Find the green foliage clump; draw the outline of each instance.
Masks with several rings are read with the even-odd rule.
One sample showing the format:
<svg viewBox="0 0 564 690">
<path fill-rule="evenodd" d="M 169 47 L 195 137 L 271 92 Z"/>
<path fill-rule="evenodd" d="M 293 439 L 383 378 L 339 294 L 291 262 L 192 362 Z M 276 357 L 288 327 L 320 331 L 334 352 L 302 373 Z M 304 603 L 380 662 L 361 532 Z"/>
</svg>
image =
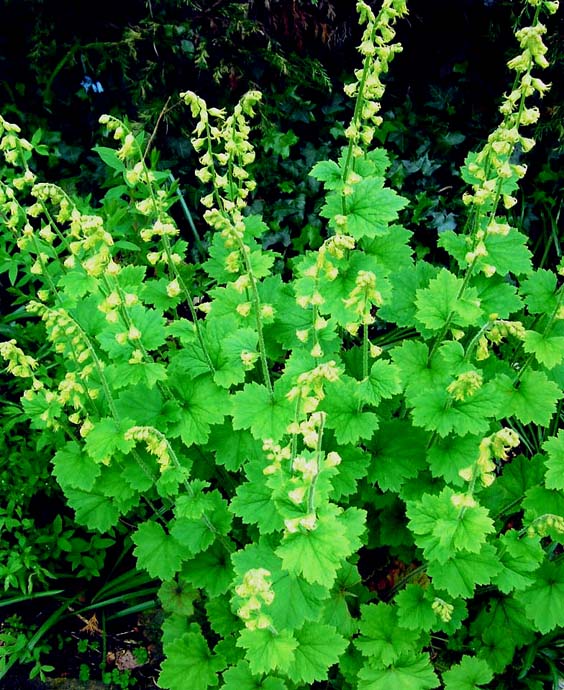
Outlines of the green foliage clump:
<svg viewBox="0 0 564 690">
<path fill-rule="evenodd" d="M 557 11 L 556 1 L 528 0 L 531 23 L 515 32 L 522 52 L 508 63 L 515 81 L 500 107 L 502 119 L 481 150 L 468 154 L 463 168 L 465 223 L 460 232 L 445 228 L 438 241 L 444 261 L 414 258 L 411 231 L 402 224 L 409 202 L 389 186 L 390 156 L 375 144 L 382 126 L 383 76 L 401 47 L 395 40 L 395 22 L 408 12 L 404 0 L 384 0 L 378 14 L 359 0 L 362 65 L 345 91 L 355 104 L 340 157 L 316 163 L 310 174 L 324 189 L 319 238 L 287 262 L 264 244 L 270 221 L 249 204 L 257 184 L 249 170 L 256 159 L 249 126 L 262 94 L 247 92 L 229 114 L 190 91 L 181 94 L 195 121 L 192 142 L 198 158 L 204 220 L 210 225 L 208 258 L 194 264 L 186 260 L 188 244 L 172 214 L 177 189 L 168 172 L 153 168 L 146 156 L 146 137 L 110 114 L 99 120 L 119 146 L 96 148 L 116 177 L 97 208 L 38 177 L 32 163 L 35 145 L 3 118 L 0 146 L 10 167 L 0 187 L 5 243 L 17 245 L 12 281 L 28 297 L 27 312 L 43 323 L 47 346 L 30 356 L 11 338 L 0 345 L 8 370 L 25 385 L 20 407 L 36 430 L 57 440 L 51 468 L 78 523 L 103 534 L 127 519 L 139 568 L 162 582 L 159 595 L 165 614 L 160 687 L 292 690 L 326 682 L 343 690 L 503 688 L 520 683 L 530 688 L 562 671 L 550 654 L 540 654 L 562 634 L 564 506 L 562 404 L 564 342 L 563 265 L 535 267 L 526 237 L 509 216 L 527 167 L 516 154 L 529 152 L 535 143 L 527 131 L 540 117 L 535 101 L 549 89 L 536 73 L 547 65 L 542 16 Z M 382 588 L 375 575 L 374 559 L 383 559 L 389 580 Z M 282 155 L 294 140 L 277 138 L 268 145 Z M 527 663 L 519 664 L 523 647 L 530 650 Z"/>
</svg>

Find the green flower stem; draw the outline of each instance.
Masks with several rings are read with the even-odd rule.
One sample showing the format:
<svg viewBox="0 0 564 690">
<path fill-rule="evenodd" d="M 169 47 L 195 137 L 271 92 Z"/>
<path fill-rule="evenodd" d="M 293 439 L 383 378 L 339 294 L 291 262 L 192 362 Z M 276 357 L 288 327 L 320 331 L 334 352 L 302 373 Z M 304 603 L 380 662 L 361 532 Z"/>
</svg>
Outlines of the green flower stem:
<svg viewBox="0 0 564 690">
<path fill-rule="evenodd" d="M 259 352 L 263 377 L 266 386 L 272 399 L 273 396 L 273 390 L 267 358 L 261 314 L 261 302 L 248 251 L 241 239 L 237 239 L 237 243 L 245 265 L 245 270 L 250 282 L 251 294 L 255 315 L 255 319 L 258 337 Z"/>
<path fill-rule="evenodd" d="M 318 477 L 319 477 L 321 466 L 322 446 L 323 434 L 325 419 L 325 415 L 322 414 L 318 431 L 318 435 L 315 453 L 317 467 L 317 471 L 311 482 L 308 493 L 308 513 L 310 514 L 315 512 L 315 489 Z"/>
<path fill-rule="evenodd" d="M 369 347 L 368 328 L 368 324 L 363 324 L 362 327 L 362 372 L 362 376 L 363 380 L 368 377 L 369 363 Z"/>
</svg>

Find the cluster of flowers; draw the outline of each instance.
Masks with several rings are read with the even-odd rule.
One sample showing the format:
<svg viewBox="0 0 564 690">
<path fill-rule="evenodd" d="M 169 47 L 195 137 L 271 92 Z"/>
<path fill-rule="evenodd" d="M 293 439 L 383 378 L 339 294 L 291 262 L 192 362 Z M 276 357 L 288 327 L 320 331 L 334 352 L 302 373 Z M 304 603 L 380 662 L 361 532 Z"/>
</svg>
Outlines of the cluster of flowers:
<svg viewBox="0 0 564 690">
<path fill-rule="evenodd" d="M 159 431 L 151 426 L 133 426 L 126 431 L 123 438 L 128 441 L 144 442 L 147 452 L 156 458 L 161 472 L 165 471 L 170 465 L 171 459 L 171 450 L 168 442 L 165 436 Z"/>
<path fill-rule="evenodd" d="M 272 626 L 272 622 L 270 617 L 262 611 L 264 605 L 268 606 L 274 601 L 274 593 L 272 589 L 272 585 L 269 579 L 271 575 L 270 571 L 264 568 L 259 568 L 255 569 L 251 569 L 244 574 L 242 583 L 235 588 L 236 595 L 245 601 L 236 612 L 243 621 L 246 627 L 251 630 L 268 628 Z"/>
<path fill-rule="evenodd" d="M 484 239 L 490 234 L 508 234 L 509 224 L 495 218 L 500 201 L 506 210 L 512 208 L 518 201 L 513 195 L 504 191 L 504 183 L 509 179 L 520 180 L 526 173 L 527 167 L 515 161 L 515 151 L 529 152 L 534 145 L 534 139 L 523 135 L 519 129 L 536 123 L 540 115 L 538 107 L 526 105 L 527 99 L 536 94 L 542 98 L 550 86 L 531 74 L 535 67 L 544 68 L 549 65 L 545 57 L 547 49 L 542 39 L 547 28 L 538 20 L 541 8 L 551 14 L 557 11 L 559 2 L 544 0 L 528 0 L 529 4 L 537 8 L 533 24 L 520 30 L 516 33 L 522 52 L 508 63 L 509 68 L 516 72 L 516 86 L 505 98 L 499 110 L 503 116 L 502 122 L 490 135 L 486 144 L 469 165 L 469 171 L 476 180 L 472 192 L 463 194 L 463 202 L 474 207 L 481 221 L 474 224 L 472 235 L 467 239 L 470 247 L 465 259 L 471 267 L 479 260 L 479 267 L 488 278 L 495 273 L 495 267 L 486 260 L 488 254 Z"/>
<path fill-rule="evenodd" d="M 351 150 L 354 157 L 362 156 L 365 148 L 371 144 L 376 128 L 382 124 L 382 118 L 379 114 L 381 99 L 385 89 L 380 77 L 387 72 L 393 57 L 403 49 L 399 43 L 391 43 L 395 37 L 394 22 L 408 13 L 405 0 L 385 0 L 377 17 L 366 2 L 359 0 L 357 6 L 360 24 L 366 24 L 359 50 L 364 57 L 363 69 L 355 71 L 357 81 L 345 86 L 345 93 L 349 96 L 357 98 L 355 112 L 351 123 L 345 132 L 352 146 Z"/>
<path fill-rule="evenodd" d="M 465 481 L 472 482 L 478 478 L 484 487 L 490 486 L 495 480 L 497 467 L 495 461 L 498 460 L 504 461 L 508 459 L 508 454 L 510 450 L 518 446 L 520 442 L 519 435 L 513 429 L 507 428 L 503 428 L 483 439 L 480 443 L 478 458 L 474 464 L 459 471 L 459 474 Z"/>
</svg>

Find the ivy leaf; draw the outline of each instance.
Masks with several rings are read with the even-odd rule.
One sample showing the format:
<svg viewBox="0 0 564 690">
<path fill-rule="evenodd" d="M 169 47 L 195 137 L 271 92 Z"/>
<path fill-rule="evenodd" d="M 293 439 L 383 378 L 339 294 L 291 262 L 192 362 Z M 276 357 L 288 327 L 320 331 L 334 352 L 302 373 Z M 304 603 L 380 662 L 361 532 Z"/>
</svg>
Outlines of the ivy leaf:
<svg viewBox="0 0 564 690">
<path fill-rule="evenodd" d="M 542 446 L 548 456 L 545 464 L 547 468 L 545 482 L 545 486 L 549 489 L 561 490 L 564 491 L 564 430 L 560 430 L 557 436 L 549 438 Z"/>
<path fill-rule="evenodd" d="M 134 553 L 138 560 L 138 566 L 148 571 L 151 576 L 163 580 L 170 580 L 180 569 L 183 558 L 186 554 L 178 541 L 164 531 L 163 527 L 151 520 L 140 524 L 131 537 L 136 546 Z"/>
<path fill-rule="evenodd" d="M 443 680 L 445 684 L 445 690 L 479 690 L 479 687 L 488 683 L 493 679 L 493 674 L 492 670 L 484 660 L 475 657 L 463 656 L 461 662 L 455 666 L 453 666 L 443 674 Z"/>
<path fill-rule="evenodd" d="M 225 667 L 226 663 L 224 657 L 211 653 L 203 635 L 199 631 L 186 633 L 181 637 L 165 645 L 165 651 L 166 657 L 162 664 L 159 680 L 159 686 L 171 690 L 184 690 L 188 687 L 192 690 L 205 690 L 210 687 L 215 687 L 218 683 L 218 673 Z"/>
<path fill-rule="evenodd" d="M 400 196 L 392 189 L 384 188 L 384 178 L 368 178 L 352 186 L 352 193 L 346 197 L 346 231 L 357 240 L 366 237 L 371 238 L 387 233 L 389 224 L 397 220 L 399 211 L 407 205 L 407 199 Z M 334 218 L 343 214 L 342 201 L 342 195 L 336 191 L 327 195 L 325 204 L 321 210 L 320 215 L 329 219 L 329 226 L 339 230 Z"/>
<path fill-rule="evenodd" d="M 417 291 L 416 295 L 417 319 L 432 331 L 438 331 L 448 325 L 468 326 L 477 322 L 483 314 L 474 288 L 466 288 L 464 299 L 459 297 L 464 280 L 455 276 L 446 269 L 442 269 L 437 276 L 430 281 L 428 287 Z"/>
<path fill-rule="evenodd" d="M 338 381 L 331 387 L 322 403 L 322 409 L 327 412 L 327 419 L 326 424 L 328 428 L 334 429 L 338 444 L 356 444 L 361 438 L 366 439 L 371 437 L 373 433 L 378 427 L 378 417 L 375 413 L 362 411 L 357 383 L 354 379 L 348 379 Z"/>
<path fill-rule="evenodd" d="M 361 606 L 361 619 L 359 625 L 360 636 L 356 639 L 354 643 L 364 656 L 369 657 L 371 664 L 376 666 L 383 667 L 392 665 L 403 655 L 410 654 L 416 647 L 421 634 L 420 630 L 411 630 L 401 627 L 398 622 L 397 610 L 395 606 L 381 602 L 380 603 Z"/>
<path fill-rule="evenodd" d="M 298 643 L 290 631 L 286 630 L 279 631 L 276 635 L 268 629 L 258 630 L 243 629 L 236 644 L 246 650 L 246 658 L 253 674 L 260 674 L 278 670 L 286 674 L 294 662 L 295 653 Z"/>
<path fill-rule="evenodd" d="M 394 665 L 384 669 L 371 666 L 369 661 L 361 670 L 358 675 L 359 679 L 358 690 L 406 690 L 428 690 L 438 687 L 440 683 L 434 672 L 427 654 L 407 654 L 401 656 Z"/>
<path fill-rule="evenodd" d="M 497 377 L 494 382 L 497 387 L 500 398 L 500 408 L 505 411 L 507 417 L 515 416 L 521 423 L 526 424 L 534 423 L 544 427 L 548 426 L 555 411 L 557 402 L 561 396 L 561 391 L 557 384 L 549 380 L 543 372 L 528 368 L 521 377 L 519 385 L 515 386 L 509 377 L 503 374 Z"/>
<path fill-rule="evenodd" d="M 329 667 L 336 663 L 349 644 L 332 626 L 315 622 L 311 622 L 304 625 L 300 630 L 295 633 L 295 637 L 298 643 L 294 660 L 287 674 L 296 684 L 305 683 L 310 683 L 327 679 Z"/>
<path fill-rule="evenodd" d="M 221 690 L 286 690 L 287 686 L 281 679 L 273 677 L 268 677 L 261 679 L 257 678 L 251 671 L 248 663 L 244 661 L 240 661 L 236 666 L 233 666 L 223 673 L 224 684 Z"/>
<path fill-rule="evenodd" d="M 536 572 L 533 584 L 526 590 L 515 594 L 516 599 L 524 604 L 527 617 L 534 622 L 536 629 L 544 634 L 561 626 L 564 619 L 564 565 L 563 561 L 551 562 L 546 561 Z"/>
<path fill-rule="evenodd" d="M 427 571 L 437 589 L 444 589 L 454 598 L 458 597 L 471 598 L 476 586 L 487 584 L 500 572 L 501 568 L 495 547 L 485 544 L 479 553 L 460 552 L 443 562 L 433 561 L 429 563 Z"/>
<path fill-rule="evenodd" d="M 233 426 L 234 430 L 243 429 L 250 429 L 253 436 L 258 440 L 270 438 L 277 442 L 286 432 L 286 428 L 292 420 L 294 412 L 292 404 L 287 400 L 280 386 L 275 386 L 272 397 L 265 385 L 253 382 L 248 384 L 233 396 L 232 403 Z"/>
<path fill-rule="evenodd" d="M 283 567 L 291 573 L 303 576 L 308 582 L 318 583 L 330 589 L 335 579 L 336 573 L 342 561 L 351 554 L 351 546 L 349 541 L 346 537 L 346 528 L 339 519 L 337 506 L 330 504 L 319 515 L 316 529 L 309 531 L 303 531 L 287 534 L 281 545 L 276 549 L 276 554 L 282 559 Z"/>
</svg>

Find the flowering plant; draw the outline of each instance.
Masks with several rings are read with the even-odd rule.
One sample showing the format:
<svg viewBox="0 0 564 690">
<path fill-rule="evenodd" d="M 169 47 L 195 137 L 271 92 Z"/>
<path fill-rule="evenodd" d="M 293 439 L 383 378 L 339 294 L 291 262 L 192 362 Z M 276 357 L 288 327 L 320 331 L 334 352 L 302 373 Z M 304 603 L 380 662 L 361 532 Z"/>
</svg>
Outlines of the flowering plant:
<svg viewBox="0 0 564 690">
<path fill-rule="evenodd" d="M 518 185 L 527 168 L 514 157 L 535 144 L 523 131 L 540 117 L 533 100 L 549 88 L 535 75 L 546 63 L 541 16 L 556 12 L 557 2 L 532 0 L 532 25 L 516 32 L 522 53 L 509 63 L 516 81 L 500 107 L 502 120 L 481 151 L 469 154 L 461 175 L 470 188 L 463 198 L 469 212 L 464 230 L 443 232 L 438 243 L 449 254 L 448 266 L 414 260 L 409 233 L 398 221 L 408 202 L 386 184 L 387 151 L 371 146 L 381 119 L 382 76 L 398 50 L 393 26 L 407 11 L 405 0 L 384 0 L 378 14 L 359 0 L 363 66 L 345 92 L 356 100 L 341 158 L 316 164 L 311 174 L 324 185 L 327 237 L 319 249 L 296 257 L 283 273 L 274 270 L 277 254 L 260 246 L 268 224 L 247 207 L 255 184 L 247 169 L 254 159 L 249 123 L 261 98 L 258 92 L 245 94 L 230 116 L 188 91 L 182 96 L 196 122 L 193 134 L 205 219 L 211 229 L 208 259 L 196 267 L 185 262 L 187 246 L 170 211 L 174 198 L 166 173 L 151 169 L 143 155 L 143 137 L 108 115 L 100 120 L 120 146 L 97 151 L 124 178 L 94 211 L 53 184 L 38 183 L 30 163 L 33 146 L 3 119 L 1 149 L 14 171 L 0 187 L 3 217 L 37 290 L 27 309 L 44 322 L 50 355 L 31 357 L 10 340 L 0 346 L 10 372 L 27 382 L 21 405 L 36 429 L 58 432 L 61 441 L 52 469 L 80 523 L 104 533 L 124 517 L 137 523 L 132 533 L 139 568 L 162 581 L 164 660 L 159 681 L 161 688 L 298 689 L 319 682 L 357 690 L 505 687 L 520 649 L 556 632 L 563 621 L 564 435 L 560 429 L 564 351 L 563 266 L 535 271 L 525 236 L 510 222 Z M 376 553 L 401 566 L 386 591 L 379 591 L 370 575 Z"/>
</svg>

